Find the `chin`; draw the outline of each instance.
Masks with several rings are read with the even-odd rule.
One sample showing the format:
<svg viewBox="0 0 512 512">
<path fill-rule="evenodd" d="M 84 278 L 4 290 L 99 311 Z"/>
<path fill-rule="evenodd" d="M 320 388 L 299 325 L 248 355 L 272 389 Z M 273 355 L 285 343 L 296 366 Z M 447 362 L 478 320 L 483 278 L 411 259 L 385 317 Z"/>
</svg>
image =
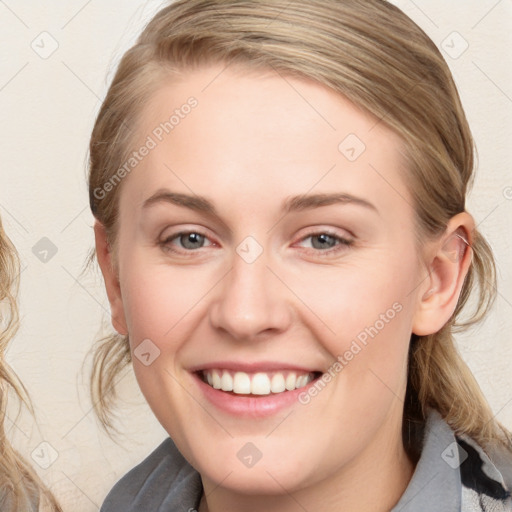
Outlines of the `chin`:
<svg viewBox="0 0 512 512">
<path fill-rule="evenodd" d="M 321 460 L 311 462 L 311 454 L 298 450 L 301 442 L 289 440 L 289 443 L 283 443 L 281 439 L 270 440 L 263 437 L 256 437 L 236 436 L 223 442 L 215 443 L 214 441 L 207 446 L 202 446 L 199 442 L 195 448 L 183 449 L 185 456 L 201 475 L 204 481 L 209 482 L 212 487 L 219 486 L 230 491 L 243 494 L 278 495 L 288 492 L 294 492 L 309 486 L 322 478 Z"/>
</svg>

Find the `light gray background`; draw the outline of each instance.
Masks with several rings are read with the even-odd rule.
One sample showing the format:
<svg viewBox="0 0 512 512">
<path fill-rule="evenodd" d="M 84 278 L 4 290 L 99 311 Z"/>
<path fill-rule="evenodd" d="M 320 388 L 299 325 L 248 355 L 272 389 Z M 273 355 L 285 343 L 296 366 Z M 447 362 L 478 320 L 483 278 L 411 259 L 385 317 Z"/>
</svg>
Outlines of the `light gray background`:
<svg viewBox="0 0 512 512">
<path fill-rule="evenodd" d="M 0 31 L 4 37 L 0 52 L 0 129 L 1 151 L 0 178 L 0 214 L 22 257 L 21 302 L 22 326 L 7 356 L 29 389 L 36 408 L 37 424 L 25 413 L 16 419 L 15 410 L 10 410 L 9 432 L 21 452 L 42 466 L 38 472 L 60 498 L 65 510 L 96 511 L 113 483 L 166 436 L 143 401 L 130 372 L 121 380 L 121 393 L 126 402 L 119 413 L 122 435 L 114 442 L 102 433 L 91 411 L 85 375 L 80 372 L 83 361 L 102 324 L 109 324 L 108 304 L 97 272 L 81 273 L 85 259 L 93 243 L 92 218 L 88 208 L 85 179 L 88 140 L 94 118 L 120 56 L 134 40 L 148 18 L 163 4 L 159 1 L 115 0 L 30 1 L 0 0 Z M 493 312 L 482 326 L 459 338 L 461 351 L 476 375 L 498 418 L 512 429 L 512 345 L 510 333 L 512 329 L 512 175 L 510 171 L 512 130 L 512 79 L 510 51 L 512 47 L 512 0 L 479 0 L 446 2 L 441 0 L 394 1 L 422 26 L 443 50 L 457 82 L 479 151 L 478 177 L 468 206 L 496 253 L 499 269 L 499 296 Z"/>
</svg>

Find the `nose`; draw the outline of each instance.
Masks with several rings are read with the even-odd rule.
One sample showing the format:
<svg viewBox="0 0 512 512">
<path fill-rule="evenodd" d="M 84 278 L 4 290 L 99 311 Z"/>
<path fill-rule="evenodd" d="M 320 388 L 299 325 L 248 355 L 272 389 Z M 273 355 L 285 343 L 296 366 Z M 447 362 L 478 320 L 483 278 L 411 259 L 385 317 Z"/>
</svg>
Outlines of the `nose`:
<svg viewBox="0 0 512 512">
<path fill-rule="evenodd" d="M 276 334 L 284 331 L 289 327 L 292 317 L 292 308 L 288 290 L 276 276 L 275 271 L 271 271 L 267 265 L 267 260 L 264 252 L 255 262 L 247 262 L 235 252 L 231 270 L 219 284 L 217 288 L 217 295 L 210 306 L 210 322 L 213 327 L 227 332 L 234 339 L 244 341 L 253 341 L 270 334 Z"/>
</svg>

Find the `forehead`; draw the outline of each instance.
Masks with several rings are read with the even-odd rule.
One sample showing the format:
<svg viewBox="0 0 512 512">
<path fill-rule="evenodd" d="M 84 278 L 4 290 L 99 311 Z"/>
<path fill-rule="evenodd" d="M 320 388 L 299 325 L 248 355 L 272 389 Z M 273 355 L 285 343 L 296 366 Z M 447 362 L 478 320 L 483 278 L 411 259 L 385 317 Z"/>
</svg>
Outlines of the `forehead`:
<svg viewBox="0 0 512 512">
<path fill-rule="evenodd" d="M 182 72 L 162 85 L 155 93 L 142 111 L 134 151 L 145 145 L 151 146 L 129 177 L 132 199 L 140 203 L 155 190 L 166 186 L 205 196 L 218 194 L 220 200 L 235 192 L 238 197 L 249 198 L 300 194 L 314 188 L 316 192 L 332 191 L 341 188 L 347 193 L 364 194 L 389 207 L 400 197 L 405 198 L 408 194 L 402 176 L 401 140 L 378 119 L 354 105 L 341 95 L 313 81 L 289 77 L 273 71 L 260 71 L 214 65 Z"/>
</svg>

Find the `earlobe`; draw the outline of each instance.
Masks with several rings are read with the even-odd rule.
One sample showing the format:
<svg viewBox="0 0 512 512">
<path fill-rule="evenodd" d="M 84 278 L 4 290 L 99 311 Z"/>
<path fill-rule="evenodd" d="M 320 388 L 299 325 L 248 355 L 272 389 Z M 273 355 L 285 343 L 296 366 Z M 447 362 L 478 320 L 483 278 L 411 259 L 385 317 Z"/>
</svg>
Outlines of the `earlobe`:
<svg viewBox="0 0 512 512">
<path fill-rule="evenodd" d="M 107 294 L 111 310 L 111 318 L 113 326 L 119 334 L 124 335 L 128 334 L 125 317 L 121 291 L 117 272 L 114 263 L 112 250 L 104 227 L 100 222 L 96 221 L 94 226 L 96 253 L 98 261 L 104 280 Z"/>
<path fill-rule="evenodd" d="M 434 243 L 430 258 L 429 275 L 420 291 L 418 304 L 413 323 L 413 333 L 420 336 L 436 333 L 448 322 L 455 311 L 465 278 L 470 267 L 472 258 L 471 235 L 474 229 L 474 221 L 470 215 L 464 212 L 452 217 L 443 235 Z"/>
</svg>

